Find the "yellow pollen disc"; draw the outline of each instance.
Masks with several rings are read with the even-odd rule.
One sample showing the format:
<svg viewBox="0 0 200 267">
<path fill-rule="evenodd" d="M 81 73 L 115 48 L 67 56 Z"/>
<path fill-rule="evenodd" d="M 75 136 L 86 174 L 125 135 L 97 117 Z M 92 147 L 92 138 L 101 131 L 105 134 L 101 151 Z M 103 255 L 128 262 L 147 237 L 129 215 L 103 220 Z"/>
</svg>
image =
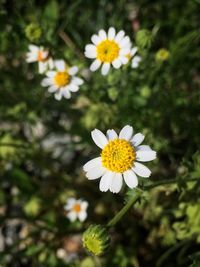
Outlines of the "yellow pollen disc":
<svg viewBox="0 0 200 267">
<path fill-rule="evenodd" d="M 118 44 L 114 41 L 108 40 L 106 40 L 99 43 L 96 48 L 97 48 L 97 59 L 98 59 L 102 62 L 110 63 L 114 61 L 119 55 L 119 51 L 120 49 Z"/>
<path fill-rule="evenodd" d="M 38 61 L 45 61 L 46 59 L 44 56 L 42 51 L 38 51 L 38 56 L 37 57 Z"/>
<path fill-rule="evenodd" d="M 126 171 L 132 167 L 135 157 L 135 151 L 131 143 L 123 139 L 116 139 L 111 141 L 106 145 L 102 151 L 101 155 L 102 161 L 102 165 L 109 170 L 113 172 L 122 173 Z"/>
<path fill-rule="evenodd" d="M 70 76 L 68 72 L 66 71 L 62 71 L 64 72 L 57 72 L 55 76 L 54 75 L 54 80 L 57 86 L 60 87 L 66 86 L 69 82 L 70 80 Z"/>
<path fill-rule="evenodd" d="M 74 211 L 78 213 L 81 211 L 81 208 L 80 204 L 75 204 L 72 209 Z"/>
</svg>

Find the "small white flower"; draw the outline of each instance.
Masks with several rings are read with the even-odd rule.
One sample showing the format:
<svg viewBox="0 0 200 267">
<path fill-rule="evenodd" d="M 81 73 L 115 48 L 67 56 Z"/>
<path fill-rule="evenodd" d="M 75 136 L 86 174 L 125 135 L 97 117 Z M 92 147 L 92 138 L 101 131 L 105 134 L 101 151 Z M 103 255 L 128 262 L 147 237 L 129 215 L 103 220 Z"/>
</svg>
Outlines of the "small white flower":
<svg viewBox="0 0 200 267">
<path fill-rule="evenodd" d="M 68 99 L 71 97 L 71 93 L 73 92 L 77 92 L 79 90 L 79 86 L 83 84 L 83 80 L 80 78 L 75 76 L 78 71 L 78 67 L 76 66 L 75 66 L 68 68 L 64 60 L 56 60 L 55 62 L 54 60 L 55 70 L 51 71 L 48 71 L 46 74 L 47 77 L 43 79 L 41 85 L 45 87 L 49 87 L 48 90 L 51 93 L 55 93 L 55 99 L 57 100 L 61 100 L 63 96 L 64 98 Z"/>
<path fill-rule="evenodd" d="M 117 193 L 121 190 L 123 182 L 123 178 L 128 187 L 132 188 L 137 187 L 138 183 L 137 175 L 146 178 L 150 176 L 151 172 L 147 167 L 137 161 L 145 162 L 153 160 L 156 158 L 156 152 L 152 150 L 149 146 L 145 145 L 141 145 L 144 139 L 144 135 L 140 133 L 133 135 L 133 128 L 127 124 L 120 132 L 119 137 L 114 130 L 108 130 L 106 137 L 100 130 L 96 129 L 91 132 L 92 138 L 96 145 L 102 149 L 100 156 L 91 160 L 85 164 L 83 168 L 86 173 L 86 177 L 90 180 L 93 180 L 101 177 L 100 183 L 99 185 L 100 191 L 105 192 L 109 190 L 114 193 Z"/>
<path fill-rule="evenodd" d="M 43 48 L 44 47 L 39 47 L 31 44 L 30 46 L 29 44 L 29 52 L 27 52 L 26 57 L 26 62 L 30 63 L 37 62 L 38 62 L 39 72 L 40 74 L 45 73 L 48 69 L 52 69 L 54 67 L 53 60 L 50 56 L 49 58 L 49 52 L 48 50 Z"/>
<path fill-rule="evenodd" d="M 116 34 L 116 30 L 112 27 L 110 27 L 107 34 L 102 28 L 98 33 L 98 35 L 94 34 L 91 38 L 93 44 L 90 44 L 86 45 L 85 50 L 85 55 L 87 58 L 94 59 L 93 63 L 91 64 L 90 69 L 91 71 L 95 71 L 100 68 L 101 64 L 102 66 L 101 71 L 102 75 L 107 75 L 110 69 L 111 65 L 116 69 L 120 68 L 120 67 L 128 62 L 128 59 L 126 55 L 130 53 L 131 48 L 131 44 L 129 36 L 125 36 L 125 32 L 122 30 L 117 33 Z"/>
<path fill-rule="evenodd" d="M 67 212 L 67 218 L 72 222 L 73 222 L 77 219 L 79 219 L 82 223 L 87 217 L 87 213 L 86 211 L 88 206 L 88 202 L 80 199 L 76 200 L 75 198 L 69 198 L 64 208 Z"/>
</svg>

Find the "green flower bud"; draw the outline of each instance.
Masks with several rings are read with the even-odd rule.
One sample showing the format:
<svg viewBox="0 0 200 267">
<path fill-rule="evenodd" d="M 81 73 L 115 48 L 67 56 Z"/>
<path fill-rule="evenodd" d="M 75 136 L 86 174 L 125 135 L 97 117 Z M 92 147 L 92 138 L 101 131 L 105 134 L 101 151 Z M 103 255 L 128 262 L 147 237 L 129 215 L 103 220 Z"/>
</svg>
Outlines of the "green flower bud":
<svg viewBox="0 0 200 267">
<path fill-rule="evenodd" d="M 25 29 L 25 34 L 28 40 L 30 40 L 32 42 L 37 41 L 39 38 L 40 40 L 40 38 L 42 34 L 42 30 L 38 24 L 34 23 L 30 23 Z"/>
<path fill-rule="evenodd" d="M 91 225 L 83 234 L 82 240 L 83 244 L 84 247 L 91 253 L 97 256 L 99 256 L 105 253 L 110 243 L 110 238 L 107 232 L 107 229 L 104 227 L 100 225 Z"/>
<path fill-rule="evenodd" d="M 167 49 L 163 48 L 161 49 L 159 49 L 156 54 L 156 56 L 155 56 L 157 61 L 164 61 L 168 60 L 168 59 L 170 55 L 169 51 Z"/>
<path fill-rule="evenodd" d="M 143 29 L 144 30 L 139 30 L 136 35 L 136 42 L 137 46 L 143 49 L 144 48 L 148 48 L 150 47 L 153 40 L 153 36 L 152 34 L 149 30 Z"/>
</svg>

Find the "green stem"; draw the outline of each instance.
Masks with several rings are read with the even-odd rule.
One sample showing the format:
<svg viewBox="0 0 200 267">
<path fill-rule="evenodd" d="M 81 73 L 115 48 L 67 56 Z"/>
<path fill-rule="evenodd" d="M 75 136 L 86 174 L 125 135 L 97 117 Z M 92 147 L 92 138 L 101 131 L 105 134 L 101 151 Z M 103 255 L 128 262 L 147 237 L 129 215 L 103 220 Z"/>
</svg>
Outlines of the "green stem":
<svg viewBox="0 0 200 267">
<path fill-rule="evenodd" d="M 134 203 L 138 202 L 137 201 L 140 197 L 143 192 L 142 190 L 135 189 L 133 193 L 133 195 L 124 207 L 115 215 L 113 219 L 112 219 L 108 222 L 107 226 L 110 227 L 114 226 L 118 221 L 120 221 L 123 216 L 124 216 Z"/>
<path fill-rule="evenodd" d="M 161 185 L 170 184 L 176 183 L 178 184 L 182 182 L 183 184 L 183 182 L 187 183 L 191 182 L 200 181 L 200 178 L 191 178 L 187 180 L 173 179 L 164 180 L 153 183 L 149 185 L 143 186 L 144 191 L 145 190 L 148 190 Z"/>
</svg>

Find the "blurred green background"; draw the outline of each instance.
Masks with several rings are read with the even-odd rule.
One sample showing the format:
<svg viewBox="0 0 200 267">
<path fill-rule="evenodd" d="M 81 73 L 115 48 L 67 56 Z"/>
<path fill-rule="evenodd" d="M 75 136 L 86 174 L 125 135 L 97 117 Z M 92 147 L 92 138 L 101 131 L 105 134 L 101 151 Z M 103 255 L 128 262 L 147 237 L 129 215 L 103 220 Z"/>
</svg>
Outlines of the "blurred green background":
<svg viewBox="0 0 200 267">
<path fill-rule="evenodd" d="M 1 181 L 0 200 L 0 266 L 19 267 L 57 267 L 97 267 L 130 267 L 172 267 L 182 266 L 200 267 L 200 180 L 192 183 L 186 183 L 189 178 L 200 178 L 200 125 L 200 0 L 155 0 L 82 1 L 30 0 L 24 1 L 0 0 L 0 177 Z M 92 223 L 105 223 L 122 208 L 125 200 L 126 188 L 119 195 L 99 192 L 98 182 L 87 181 L 82 170 L 83 164 L 100 153 L 92 142 L 89 132 L 95 128 L 105 131 L 109 128 L 121 129 L 126 124 L 132 125 L 136 131 L 143 132 L 146 136 L 145 140 L 158 154 L 158 160 L 151 164 L 152 174 L 149 181 L 140 179 L 140 185 L 171 179 L 177 179 L 178 183 L 160 186 L 146 191 L 146 198 L 135 206 L 111 232 L 112 240 L 109 252 L 101 258 L 95 258 L 85 252 L 81 244 L 81 234 Z M 118 31 L 124 29 L 131 39 L 133 45 L 138 47 L 142 61 L 137 69 L 132 69 L 130 64 L 118 70 L 113 70 L 104 78 L 99 71 L 92 73 L 88 70 L 91 61 L 84 57 L 84 46 L 90 42 L 90 37 L 101 28 L 107 29 L 113 25 Z M 40 84 L 43 76 L 38 74 L 37 64 L 27 64 L 24 58 L 30 43 L 47 47 L 54 58 L 64 59 L 71 65 L 78 65 L 84 82 L 79 91 L 69 100 L 56 101 Z M 83 224 L 79 222 L 72 223 L 66 218 L 63 207 L 70 196 L 86 199 L 89 203 L 88 218 Z M 164 47 L 169 53 L 169 57 L 164 61 L 161 51 Z"/>
</svg>

